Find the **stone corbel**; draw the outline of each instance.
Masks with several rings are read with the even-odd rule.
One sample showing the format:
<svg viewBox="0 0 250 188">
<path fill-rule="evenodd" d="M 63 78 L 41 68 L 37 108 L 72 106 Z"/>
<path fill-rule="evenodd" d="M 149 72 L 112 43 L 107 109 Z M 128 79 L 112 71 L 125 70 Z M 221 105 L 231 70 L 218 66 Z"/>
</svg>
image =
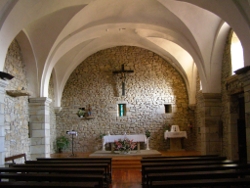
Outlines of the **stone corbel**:
<svg viewBox="0 0 250 188">
<path fill-rule="evenodd" d="M 54 108 L 55 114 L 59 114 L 61 112 L 62 108 L 63 107 L 56 107 Z"/>
</svg>

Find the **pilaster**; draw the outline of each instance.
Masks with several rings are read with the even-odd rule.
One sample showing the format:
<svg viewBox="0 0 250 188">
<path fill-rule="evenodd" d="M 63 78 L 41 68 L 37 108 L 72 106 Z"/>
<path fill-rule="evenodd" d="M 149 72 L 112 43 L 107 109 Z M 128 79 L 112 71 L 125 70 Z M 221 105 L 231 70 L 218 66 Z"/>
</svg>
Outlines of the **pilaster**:
<svg viewBox="0 0 250 188">
<path fill-rule="evenodd" d="M 202 119 L 201 122 L 203 123 L 200 125 L 201 143 L 201 153 L 206 155 L 207 154 L 219 154 L 222 150 L 222 139 L 221 110 L 221 94 L 215 93 L 203 93 L 203 101 L 201 113 L 200 115 Z"/>
<path fill-rule="evenodd" d="M 4 120 L 5 119 L 4 117 L 5 111 L 4 113 L 5 105 L 4 101 L 5 97 L 5 89 L 9 82 L 5 80 L 0 79 L 0 166 L 4 166 L 5 160 L 4 162 L 5 156 L 5 137 Z"/>
<path fill-rule="evenodd" d="M 42 98 L 29 98 L 29 102 L 30 128 L 31 145 L 30 146 L 30 154 L 31 159 L 35 159 L 38 157 L 50 157 L 50 110 L 49 105 L 52 101 L 51 99 L 44 97 L 40 97 Z"/>
</svg>

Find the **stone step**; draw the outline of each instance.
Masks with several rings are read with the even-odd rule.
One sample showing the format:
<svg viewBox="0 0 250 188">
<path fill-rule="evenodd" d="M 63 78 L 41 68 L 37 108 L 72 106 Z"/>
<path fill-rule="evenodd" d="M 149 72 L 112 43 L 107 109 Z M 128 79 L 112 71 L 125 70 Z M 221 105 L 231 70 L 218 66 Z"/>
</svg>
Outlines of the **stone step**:
<svg viewBox="0 0 250 188">
<path fill-rule="evenodd" d="M 141 169 L 141 161 L 140 163 L 141 158 L 135 157 L 122 157 L 124 158 L 120 157 L 122 158 L 113 158 L 112 161 L 112 168 L 115 169 Z"/>
</svg>

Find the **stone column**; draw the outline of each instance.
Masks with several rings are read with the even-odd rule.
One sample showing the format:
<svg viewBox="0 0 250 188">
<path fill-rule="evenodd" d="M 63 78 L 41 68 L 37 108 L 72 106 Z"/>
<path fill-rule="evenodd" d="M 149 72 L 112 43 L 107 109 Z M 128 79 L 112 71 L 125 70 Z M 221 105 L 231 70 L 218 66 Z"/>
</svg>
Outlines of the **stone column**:
<svg viewBox="0 0 250 188">
<path fill-rule="evenodd" d="M 50 109 L 49 105 L 52 101 L 51 99 L 44 97 L 40 97 L 42 98 L 30 98 L 29 101 L 30 126 L 31 145 L 30 146 L 30 157 L 32 161 L 38 157 L 50 157 Z"/>
<path fill-rule="evenodd" d="M 221 130 L 222 132 L 221 115 L 221 94 L 213 93 L 203 93 L 203 101 L 201 113 L 202 120 L 200 121 L 202 122 L 200 126 L 201 142 L 201 153 L 205 155 L 214 154 L 219 154 L 222 150 L 222 135 Z"/>
<path fill-rule="evenodd" d="M 250 159 L 250 66 L 246 67 L 245 67 L 234 72 L 239 76 L 240 83 L 241 82 L 244 89 L 244 96 L 245 104 L 245 108 L 246 132 L 247 156 L 247 160 L 249 163 Z"/>
<path fill-rule="evenodd" d="M 4 118 L 5 110 L 4 112 L 5 104 L 4 100 L 5 98 L 5 89 L 8 84 L 8 81 L 7 81 L 0 79 L 0 166 L 4 166 L 5 162 L 5 144 L 5 128 L 4 124 L 5 116 Z"/>
</svg>

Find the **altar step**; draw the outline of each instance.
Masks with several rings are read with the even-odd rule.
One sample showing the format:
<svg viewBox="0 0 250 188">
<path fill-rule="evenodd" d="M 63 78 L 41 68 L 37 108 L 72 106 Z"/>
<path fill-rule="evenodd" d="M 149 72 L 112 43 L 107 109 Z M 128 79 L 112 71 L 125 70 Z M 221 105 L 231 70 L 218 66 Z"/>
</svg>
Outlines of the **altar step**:
<svg viewBox="0 0 250 188">
<path fill-rule="evenodd" d="M 112 158 L 112 169 L 141 169 L 141 157 L 114 157 L 116 158 Z"/>
</svg>

